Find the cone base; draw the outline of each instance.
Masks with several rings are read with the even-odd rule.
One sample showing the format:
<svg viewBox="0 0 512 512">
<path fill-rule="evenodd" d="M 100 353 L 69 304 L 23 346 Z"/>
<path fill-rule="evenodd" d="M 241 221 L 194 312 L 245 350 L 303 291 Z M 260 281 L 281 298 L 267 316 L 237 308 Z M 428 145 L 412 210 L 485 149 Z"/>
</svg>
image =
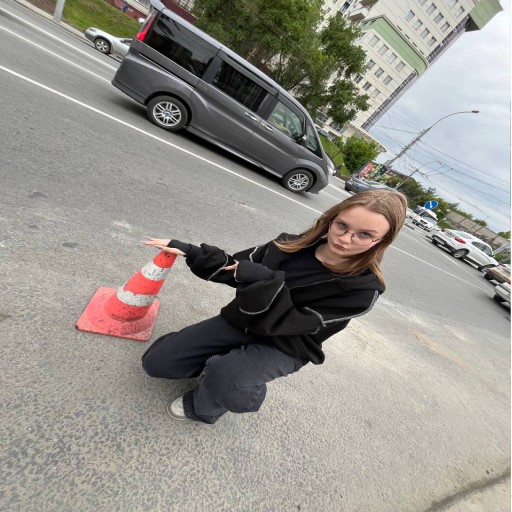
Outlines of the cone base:
<svg viewBox="0 0 512 512">
<path fill-rule="evenodd" d="M 76 328 L 81 331 L 94 333 L 140 341 L 148 341 L 151 337 L 159 307 L 159 300 L 156 298 L 145 316 L 141 319 L 133 321 L 120 321 L 112 318 L 105 313 L 105 305 L 112 295 L 117 294 L 117 289 L 105 288 L 99 288 L 95 293 L 91 300 L 78 320 L 76 324 Z"/>
</svg>

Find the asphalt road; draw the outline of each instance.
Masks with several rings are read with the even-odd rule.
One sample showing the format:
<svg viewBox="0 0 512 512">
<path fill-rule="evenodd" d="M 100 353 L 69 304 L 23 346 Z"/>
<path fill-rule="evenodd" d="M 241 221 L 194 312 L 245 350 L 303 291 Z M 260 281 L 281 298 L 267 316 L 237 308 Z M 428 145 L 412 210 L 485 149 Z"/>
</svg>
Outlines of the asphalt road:
<svg viewBox="0 0 512 512">
<path fill-rule="evenodd" d="M 193 382 L 168 382 L 147 378 L 139 364 L 147 344 L 79 332 L 73 326 L 98 286 L 118 287 L 156 254 L 138 243 L 144 236 L 159 236 L 214 244 L 232 251 L 269 240 L 281 232 L 299 232 L 321 212 L 348 195 L 338 179 L 318 195 L 295 195 L 283 189 L 275 178 L 188 135 L 168 134 L 148 122 L 143 109 L 109 84 L 119 62 L 96 52 L 88 42 L 13 2 L 0 0 L 0 87 L 1 134 L 0 269 L 4 291 L 0 300 L 0 344 L 2 384 L 0 407 L 4 475 L 0 483 L 0 509 L 12 511 L 177 511 L 367 511 L 488 510 L 494 512 L 509 510 L 510 424 L 510 311 L 492 300 L 493 288 L 474 267 L 458 261 L 432 245 L 423 232 L 405 227 L 383 262 L 389 288 L 373 310 L 326 343 L 327 361 L 321 366 L 309 365 L 297 374 L 270 384 L 266 402 L 258 414 L 227 415 L 215 426 L 174 422 L 165 414 L 165 402 L 190 388 Z M 196 279 L 179 260 L 160 294 L 161 306 L 152 339 L 217 313 L 232 295 L 232 290 Z"/>
</svg>

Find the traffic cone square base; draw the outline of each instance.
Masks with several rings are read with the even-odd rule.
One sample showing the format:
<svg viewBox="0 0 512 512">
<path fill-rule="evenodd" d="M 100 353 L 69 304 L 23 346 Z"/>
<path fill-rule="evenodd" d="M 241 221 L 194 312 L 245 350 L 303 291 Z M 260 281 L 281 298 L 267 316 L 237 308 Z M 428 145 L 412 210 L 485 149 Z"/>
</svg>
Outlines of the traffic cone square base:
<svg viewBox="0 0 512 512">
<path fill-rule="evenodd" d="M 93 297 L 76 324 L 76 328 L 82 331 L 129 339 L 139 341 L 148 341 L 151 337 L 159 306 L 159 300 L 155 299 L 144 317 L 140 319 L 131 321 L 122 320 L 124 321 L 116 320 L 106 313 L 106 304 L 113 296 L 117 294 L 118 289 L 106 288 L 99 288 L 95 293 Z"/>
</svg>

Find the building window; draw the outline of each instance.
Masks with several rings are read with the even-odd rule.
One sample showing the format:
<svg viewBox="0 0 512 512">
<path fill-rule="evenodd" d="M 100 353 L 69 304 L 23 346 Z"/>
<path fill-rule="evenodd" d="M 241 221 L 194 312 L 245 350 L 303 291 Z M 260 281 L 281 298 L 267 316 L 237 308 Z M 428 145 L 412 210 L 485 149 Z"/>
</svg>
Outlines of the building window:
<svg viewBox="0 0 512 512">
<path fill-rule="evenodd" d="M 438 23 L 443 19 L 444 19 L 444 16 L 440 13 L 438 13 L 435 17 L 433 21 L 437 24 Z"/>
<path fill-rule="evenodd" d="M 370 70 L 374 67 L 375 63 L 373 60 L 369 60 L 366 66 L 366 70 Z"/>
<path fill-rule="evenodd" d="M 436 5 L 432 3 L 428 8 L 427 10 L 427 14 L 432 14 L 436 9 Z"/>
<path fill-rule="evenodd" d="M 354 79 L 354 81 L 356 84 L 360 82 L 363 78 L 363 76 L 359 74 L 357 74 Z"/>
<path fill-rule="evenodd" d="M 465 11 L 463 7 L 461 6 L 459 6 L 455 11 L 455 13 L 456 17 L 460 17 Z"/>
<path fill-rule="evenodd" d="M 451 8 L 456 4 L 458 0 L 447 0 L 448 7 Z"/>
<path fill-rule="evenodd" d="M 374 89 L 370 95 L 372 98 L 376 98 L 380 93 L 380 91 L 376 89 Z"/>
<path fill-rule="evenodd" d="M 327 14 L 329 14 L 331 10 L 331 8 L 327 8 L 325 12 Z"/>
<path fill-rule="evenodd" d="M 433 46 L 437 41 L 435 37 L 432 37 L 428 42 L 428 46 Z"/>
<path fill-rule="evenodd" d="M 392 80 L 391 76 L 388 75 L 383 81 L 384 85 L 389 85 L 392 81 Z"/>
<path fill-rule="evenodd" d="M 364 91 L 368 91 L 371 87 L 371 83 L 370 83 L 367 81 L 362 88 Z"/>
<path fill-rule="evenodd" d="M 418 20 L 417 19 L 413 25 L 413 28 L 416 30 L 418 30 L 423 24 L 419 19 Z"/>
<path fill-rule="evenodd" d="M 396 54 L 392 53 L 391 53 L 386 60 L 387 60 L 387 62 L 391 64 L 392 63 L 396 60 L 397 56 Z"/>
<path fill-rule="evenodd" d="M 405 67 L 405 63 L 401 61 L 400 61 L 398 65 L 396 66 L 396 70 L 399 71 L 400 71 Z"/>
<path fill-rule="evenodd" d="M 382 45 L 378 52 L 380 55 L 384 55 L 389 49 L 389 47 L 385 45 Z"/>
<path fill-rule="evenodd" d="M 316 113 L 316 120 L 323 124 L 324 124 L 328 121 L 329 117 L 328 115 L 323 112 L 319 110 Z"/>
<path fill-rule="evenodd" d="M 330 124 L 331 128 L 340 133 L 343 131 L 344 125 L 341 125 L 343 124 L 336 122 L 334 122 Z"/>
<path fill-rule="evenodd" d="M 421 34 L 420 33 L 421 38 L 425 39 L 430 33 L 430 32 L 428 29 L 424 29 Z"/>
<path fill-rule="evenodd" d="M 410 21 L 414 18 L 415 14 L 411 9 L 405 16 L 406 21 Z"/>
<path fill-rule="evenodd" d="M 450 24 L 447 22 L 446 22 L 442 25 L 441 30 L 442 32 L 446 32 L 450 27 Z"/>
<path fill-rule="evenodd" d="M 373 35 L 370 40 L 369 43 L 370 46 L 374 47 L 380 40 L 377 36 Z"/>
<path fill-rule="evenodd" d="M 428 0 L 418 0 L 418 4 L 421 6 L 423 6 L 426 2 Z"/>
<path fill-rule="evenodd" d="M 383 69 L 379 67 L 375 72 L 375 76 L 380 77 L 384 72 L 384 70 Z"/>
</svg>

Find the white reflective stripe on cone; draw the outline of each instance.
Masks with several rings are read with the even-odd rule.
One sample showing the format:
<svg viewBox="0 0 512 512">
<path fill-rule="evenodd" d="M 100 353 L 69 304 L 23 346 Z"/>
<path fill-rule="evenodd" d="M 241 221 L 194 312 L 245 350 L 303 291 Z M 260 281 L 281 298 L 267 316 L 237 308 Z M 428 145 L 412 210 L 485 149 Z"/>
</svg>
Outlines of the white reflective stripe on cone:
<svg viewBox="0 0 512 512">
<path fill-rule="evenodd" d="M 133 292 L 124 290 L 123 287 L 119 287 L 117 291 L 117 298 L 122 302 L 128 305 L 141 307 L 148 306 L 152 304 L 156 298 L 156 295 L 148 295 L 134 294 Z"/>
<path fill-rule="evenodd" d="M 159 281 L 166 278 L 171 268 L 162 268 L 156 265 L 152 262 L 150 262 L 141 269 L 142 275 L 148 279 L 155 281 Z"/>
</svg>

